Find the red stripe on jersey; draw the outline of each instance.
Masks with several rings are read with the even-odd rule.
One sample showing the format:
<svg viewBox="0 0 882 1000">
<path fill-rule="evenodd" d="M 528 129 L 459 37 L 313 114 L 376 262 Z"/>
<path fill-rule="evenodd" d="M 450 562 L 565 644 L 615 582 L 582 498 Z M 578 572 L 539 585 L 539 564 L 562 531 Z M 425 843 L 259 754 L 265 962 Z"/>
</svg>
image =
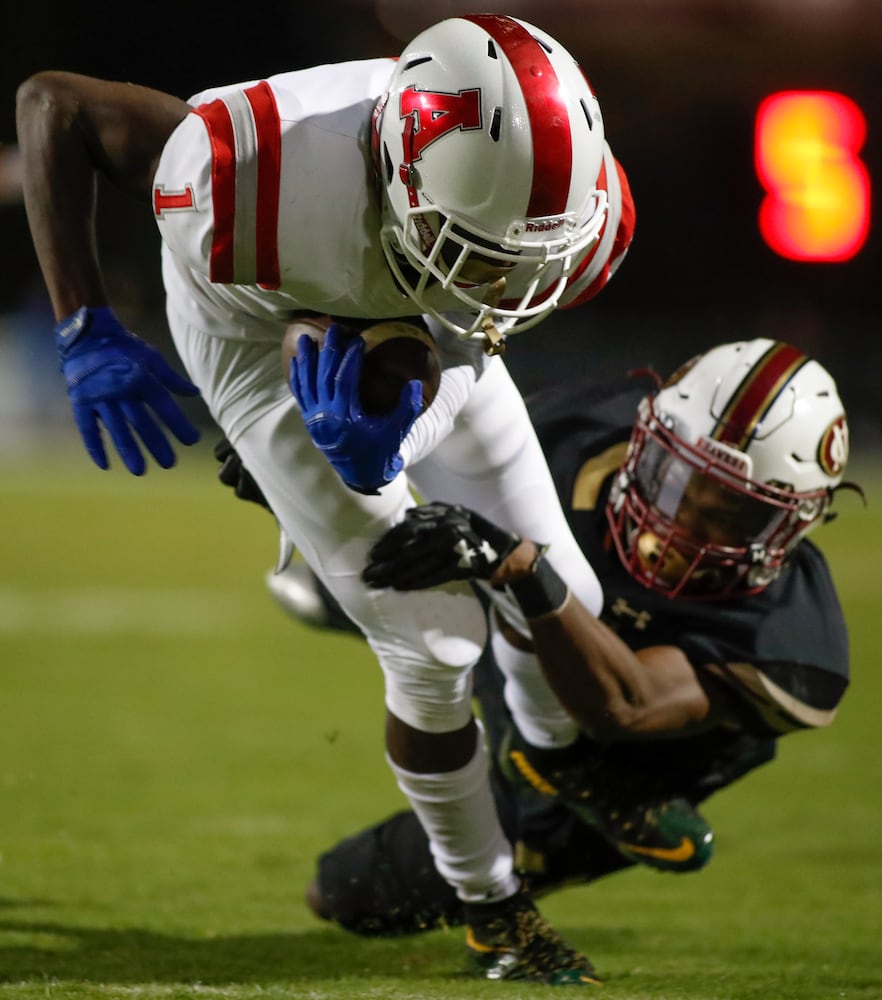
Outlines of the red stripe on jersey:
<svg viewBox="0 0 882 1000">
<path fill-rule="evenodd" d="M 791 345 L 778 343 L 772 346 L 766 353 L 751 369 L 733 396 L 719 420 L 711 436 L 715 439 L 741 450 L 746 448 L 758 425 L 793 376 L 809 360 L 803 353 Z"/>
<path fill-rule="evenodd" d="M 566 211 L 573 167 L 573 151 L 570 118 L 558 78 L 544 49 L 524 27 L 512 18 L 493 14 L 476 14 L 462 17 L 487 31 L 511 63 L 525 100 L 532 138 L 534 169 L 530 200 L 525 215 L 530 218 L 560 215 Z"/>
<path fill-rule="evenodd" d="M 281 130 L 279 114 L 274 95 L 269 85 L 264 81 L 244 91 L 254 114 L 257 142 L 257 153 L 256 272 L 257 284 L 268 289 L 277 289 L 280 284 L 278 248 L 278 216 L 280 192 L 281 160 Z"/>
<path fill-rule="evenodd" d="M 212 246 L 210 251 L 209 274 L 210 281 L 214 283 L 232 283 L 234 279 L 234 223 L 236 172 L 235 140 L 232 123 L 228 109 L 222 100 L 217 99 L 211 103 L 197 107 L 193 112 L 204 120 L 208 131 L 212 155 L 212 198 L 214 221 Z"/>
</svg>

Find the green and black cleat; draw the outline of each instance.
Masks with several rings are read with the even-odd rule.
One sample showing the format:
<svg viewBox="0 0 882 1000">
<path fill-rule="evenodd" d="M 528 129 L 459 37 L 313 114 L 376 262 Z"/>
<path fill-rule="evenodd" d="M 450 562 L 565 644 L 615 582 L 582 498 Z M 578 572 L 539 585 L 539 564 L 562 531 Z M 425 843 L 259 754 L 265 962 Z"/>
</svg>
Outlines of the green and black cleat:
<svg viewBox="0 0 882 1000">
<path fill-rule="evenodd" d="M 588 806 L 574 804 L 569 807 L 578 815 L 584 814 L 585 822 L 593 822 L 623 855 L 636 862 L 663 871 L 683 872 L 701 869 L 707 864 L 713 854 L 713 833 L 707 822 L 694 806 L 684 798 L 674 798 L 625 808 L 612 808 L 607 814 L 598 816 L 597 811 Z"/>
<path fill-rule="evenodd" d="M 592 762 L 589 755 L 582 762 L 573 762 L 571 753 L 565 757 L 558 751 L 547 751 L 528 746 L 513 726 L 506 734 L 500 753 L 500 766 L 510 781 L 530 787 L 541 794 L 558 798 L 582 822 L 594 828 L 625 857 L 634 862 L 663 871 L 684 872 L 702 869 L 713 855 L 713 831 L 693 804 L 683 797 L 663 797 L 639 786 L 639 781 Z M 559 762 L 563 756 L 567 763 L 562 767 Z"/>
<path fill-rule="evenodd" d="M 568 945 L 540 914 L 527 894 L 520 892 L 500 902 L 488 904 L 466 904 L 465 913 L 467 928 L 466 943 L 469 954 L 486 979 L 532 982 L 548 985 L 598 985 L 601 981 L 589 960 Z"/>
</svg>

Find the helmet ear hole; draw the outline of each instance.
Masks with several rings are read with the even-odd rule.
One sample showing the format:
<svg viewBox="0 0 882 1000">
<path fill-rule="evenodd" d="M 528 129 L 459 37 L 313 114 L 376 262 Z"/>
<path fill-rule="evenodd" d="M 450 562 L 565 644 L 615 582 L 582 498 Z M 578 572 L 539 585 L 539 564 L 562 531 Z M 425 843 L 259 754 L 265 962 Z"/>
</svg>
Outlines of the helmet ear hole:
<svg viewBox="0 0 882 1000">
<path fill-rule="evenodd" d="M 584 98 L 580 102 L 589 130 L 593 130 L 594 126 L 593 118 L 590 111 Z"/>
<path fill-rule="evenodd" d="M 384 142 L 383 147 L 383 167 L 387 186 L 392 182 L 394 172 L 394 168 L 392 160 L 388 150 L 388 146 Z"/>
<path fill-rule="evenodd" d="M 404 70 L 406 72 L 412 69 L 421 65 L 432 61 L 432 56 L 428 55 L 414 57 L 405 63 Z"/>
<path fill-rule="evenodd" d="M 500 133 L 502 110 L 500 107 L 496 107 L 493 112 L 492 118 L 489 130 L 489 135 L 494 142 L 498 142 L 500 137 Z"/>
</svg>

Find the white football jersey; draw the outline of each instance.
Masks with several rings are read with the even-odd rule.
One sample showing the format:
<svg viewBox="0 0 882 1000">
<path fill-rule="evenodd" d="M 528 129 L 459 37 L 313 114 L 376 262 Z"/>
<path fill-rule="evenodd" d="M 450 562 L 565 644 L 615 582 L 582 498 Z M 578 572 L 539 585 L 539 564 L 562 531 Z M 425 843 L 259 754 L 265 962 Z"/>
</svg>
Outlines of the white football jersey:
<svg viewBox="0 0 882 1000">
<path fill-rule="evenodd" d="M 176 127 L 162 154 L 153 187 L 153 212 L 164 242 L 218 306 L 244 310 L 250 317 L 284 320 L 301 310 L 366 319 L 414 315 L 415 303 L 397 287 L 380 245 L 381 195 L 371 159 L 371 114 L 394 69 L 394 59 L 372 59 L 320 66 L 273 76 L 268 79 L 207 90 L 189 99 L 194 110 Z M 616 240 L 622 215 L 622 198 L 617 167 L 607 147 L 604 170 L 609 190 L 609 214 L 600 242 L 572 279 L 564 302 L 584 300 L 584 289 L 599 290 L 611 274 L 610 259 L 620 253 L 622 240 Z M 442 312 L 462 309 L 461 302 L 439 288 L 429 295 L 430 305 Z"/>
<path fill-rule="evenodd" d="M 370 158 L 370 122 L 372 108 L 392 72 L 393 61 L 381 59 L 296 71 L 260 81 L 204 91 L 189 100 L 195 110 L 182 121 L 165 146 L 154 181 L 153 210 L 164 242 L 191 269 L 211 283 L 213 293 L 254 315 L 268 313 L 279 319 L 298 309 L 363 318 L 413 315 L 414 304 L 396 287 L 379 245 L 380 203 Z"/>
</svg>

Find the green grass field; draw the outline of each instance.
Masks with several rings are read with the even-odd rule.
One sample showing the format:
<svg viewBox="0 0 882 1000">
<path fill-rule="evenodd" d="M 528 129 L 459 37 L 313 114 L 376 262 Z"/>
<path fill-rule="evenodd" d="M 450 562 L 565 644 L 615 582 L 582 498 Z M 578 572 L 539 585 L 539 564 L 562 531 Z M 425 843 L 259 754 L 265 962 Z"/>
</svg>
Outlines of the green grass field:
<svg viewBox="0 0 882 1000">
<path fill-rule="evenodd" d="M 383 762 L 381 674 L 358 639 L 320 635 L 288 620 L 270 599 L 261 580 L 275 558 L 276 536 L 270 517 L 216 486 L 208 445 L 187 454 L 178 470 L 151 470 L 144 479 L 93 470 L 75 439 L 3 471 L 0 497 L 0 999 L 48 998 L 381 998 L 391 1000 L 545 996 L 549 988 L 487 983 L 470 976 L 459 931 L 439 931 L 414 940 L 364 941 L 313 920 L 301 899 L 317 853 L 340 837 L 404 804 Z M 868 508 L 851 495 L 840 497 L 843 516 L 816 536 L 831 559 L 852 630 L 854 683 L 831 729 L 787 737 L 777 762 L 709 802 L 705 811 L 716 828 L 717 857 L 703 874 L 677 877 L 639 870 L 547 898 L 542 907 L 564 933 L 590 955 L 607 982 L 594 993 L 612 1000 L 865 1000 L 882 997 L 882 679 L 878 652 L 882 635 L 882 471 L 851 469 L 868 490 Z"/>
</svg>

